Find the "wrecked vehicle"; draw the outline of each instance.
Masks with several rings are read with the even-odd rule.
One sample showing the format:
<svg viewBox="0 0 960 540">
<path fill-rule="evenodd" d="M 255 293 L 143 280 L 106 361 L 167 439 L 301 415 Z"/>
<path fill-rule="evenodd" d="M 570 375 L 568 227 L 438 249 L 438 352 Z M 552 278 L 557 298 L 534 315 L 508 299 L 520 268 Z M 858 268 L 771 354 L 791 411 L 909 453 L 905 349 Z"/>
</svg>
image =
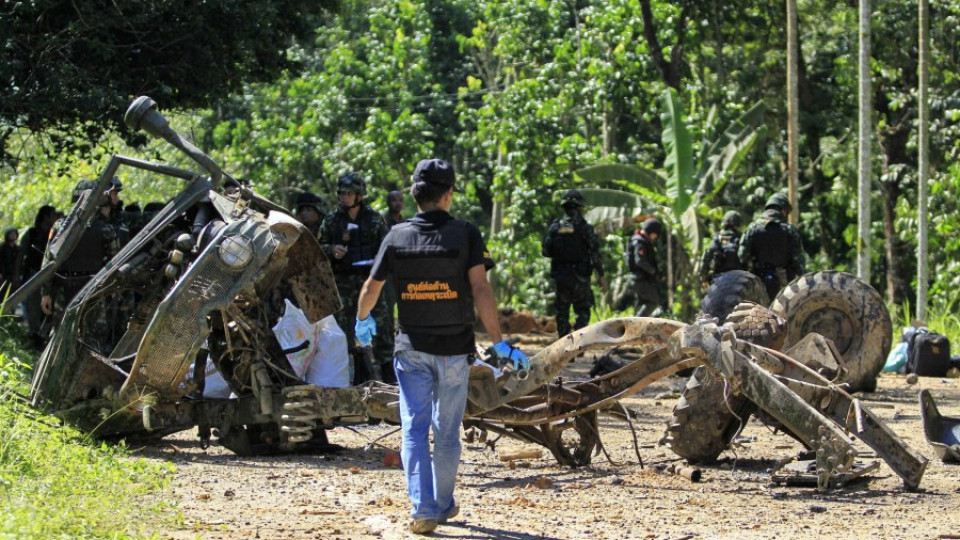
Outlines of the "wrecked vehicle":
<svg viewBox="0 0 960 540">
<path fill-rule="evenodd" d="M 83 195 L 52 242 L 53 261 L 15 293 L 8 305 L 14 305 L 56 271 L 56 266 L 76 245 L 81 231 L 96 209 L 98 197 L 121 165 L 187 181 L 184 187 L 69 303 L 61 324 L 41 357 L 32 382 L 32 403 L 101 438 L 157 437 L 196 426 L 203 445 L 215 437 L 224 447 L 243 455 L 299 450 L 327 444 L 325 430 L 333 426 L 379 420 L 399 424 L 398 388 L 375 382 L 340 389 L 309 384 L 294 372 L 271 327 L 293 302 L 313 324 L 342 307 L 328 262 L 314 237 L 283 208 L 244 188 L 236 195 L 222 195 L 217 189 L 228 176 L 208 157 L 175 132 L 148 97 L 135 99 L 124 118 L 127 125 L 168 141 L 203 167 L 204 174 L 118 155 L 112 156 L 93 189 Z M 605 320 L 563 337 L 530 358 L 530 370 L 515 371 L 508 364 L 495 371 L 478 363 L 471 367 L 466 426 L 510 436 L 547 447 L 560 463 L 572 466 L 587 465 L 600 446 L 598 413 L 631 415 L 618 403 L 656 380 L 682 370 L 700 367 L 721 382 L 721 400 L 740 395 L 815 452 L 817 481 L 827 488 L 834 477 L 850 469 L 856 456 L 853 436 L 872 447 L 912 489 L 919 485 L 926 463 L 829 376 L 828 371 L 849 372 L 832 341 L 810 332 L 831 326 L 820 309 L 794 339 L 780 316 L 755 304 L 742 304 L 720 324 L 720 319 L 702 319 L 691 325 L 662 319 L 632 318 Z M 616 371 L 588 381 L 566 382 L 557 378 L 571 360 L 588 350 L 605 350 L 624 346 L 642 346 L 651 352 Z M 121 290 L 141 297 L 116 344 L 95 335 L 99 327 L 87 321 Z M 203 397 L 204 366 L 209 358 L 235 396 L 221 399 Z M 797 339 L 787 354 L 775 350 L 780 342 Z M 797 308 L 788 308 L 787 321 Z"/>
</svg>

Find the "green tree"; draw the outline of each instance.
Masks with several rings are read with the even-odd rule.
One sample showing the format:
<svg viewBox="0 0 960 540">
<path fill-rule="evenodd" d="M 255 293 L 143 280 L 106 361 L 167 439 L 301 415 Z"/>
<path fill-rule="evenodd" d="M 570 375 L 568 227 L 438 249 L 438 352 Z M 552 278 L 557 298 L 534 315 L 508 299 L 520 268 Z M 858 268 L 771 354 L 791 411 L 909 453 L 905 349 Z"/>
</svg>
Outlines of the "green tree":
<svg viewBox="0 0 960 540">
<path fill-rule="evenodd" d="M 80 2 L 41 0 L 30 2 L 6 2 L 0 9 L 0 82 L 0 159 L 8 161 L 14 158 L 4 144 L 18 127 L 48 133 L 56 147 L 85 146 L 108 129 L 122 129 L 122 115 L 132 96 L 148 94 L 167 107 L 201 107 L 240 89 L 245 80 L 271 80 L 294 65 L 285 52 L 295 38 L 308 36 L 314 29 L 318 14 L 332 2 L 307 0 L 244 0 L 229 2 L 87 0 Z"/>
</svg>

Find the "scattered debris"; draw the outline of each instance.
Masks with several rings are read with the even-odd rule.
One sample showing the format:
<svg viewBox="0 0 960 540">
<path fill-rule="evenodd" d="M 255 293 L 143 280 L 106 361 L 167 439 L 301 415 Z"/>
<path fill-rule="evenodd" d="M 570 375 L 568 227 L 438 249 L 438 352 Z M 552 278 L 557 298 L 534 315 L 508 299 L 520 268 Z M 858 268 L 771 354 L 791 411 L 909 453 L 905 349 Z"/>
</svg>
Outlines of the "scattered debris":
<svg viewBox="0 0 960 540">
<path fill-rule="evenodd" d="M 960 462 L 960 418 L 943 416 L 939 411 L 929 390 L 923 389 L 919 395 L 920 408 L 925 438 L 934 449 L 940 459 L 944 462 Z"/>
<path fill-rule="evenodd" d="M 402 468 L 402 459 L 400 453 L 392 450 L 389 450 L 384 453 L 383 460 L 383 465 L 387 467 L 396 468 Z"/>
<path fill-rule="evenodd" d="M 535 480 L 533 485 L 540 489 L 547 489 L 552 488 L 554 484 L 553 480 L 547 477 L 540 477 Z"/>
<path fill-rule="evenodd" d="M 818 476 L 816 460 L 798 460 L 784 463 L 771 475 L 770 479 L 773 484 L 800 487 L 819 487 L 820 477 Z M 861 461 L 855 461 L 849 471 L 835 472 L 830 476 L 830 487 L 841 487 L 859 479 L 864 478 L 866 474 L 879 469 L 880 461 L 875 461 L 865 464 Z"/>
<path fill-rule="evenodd" d="M 518 460 L 534 459 L 538 459 L 542 458 L 542 449 L 538 448 L 527 448 L 529 449 L 511 450 L 502 450 L 498 452 L 498 459 L 503 462 L 510 462 Z"/>
<path fill-rule="evenodd" d="M 680 476 L 695 483 L 700 481 L 702 477 L 702 473 L 699 467 L 672 463 L 673 464 L 668 464 L 658 465 L 653 468 L 661 474 L 673 475 Z"/>
</svg>

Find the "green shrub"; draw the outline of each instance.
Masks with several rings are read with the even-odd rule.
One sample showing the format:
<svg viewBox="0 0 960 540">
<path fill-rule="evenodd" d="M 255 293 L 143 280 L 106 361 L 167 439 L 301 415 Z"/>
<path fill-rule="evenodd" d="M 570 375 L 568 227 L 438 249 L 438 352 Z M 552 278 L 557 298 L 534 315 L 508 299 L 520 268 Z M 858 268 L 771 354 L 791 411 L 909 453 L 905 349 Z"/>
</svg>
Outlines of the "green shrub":
<svg viewBox="0 0 960 540">
<path fill-rule="evenodd" d="M 61 426 L 58 420 L 29 408 L 21 397 L 28 393 L 27 374 L 33 359 L 13 337 L 15 323 L 8 318 L 0 323 L 0 497 L 4 501 L 0 510 L 0 538 L 32 539 L 67 538 L 107 538 L 116 539 L 148 537 L 151 524 L 158 522 L 163 506 L 157 503 L 145 504 L 146 496 L 163 488 L 173 467 L 130 458 L 124 446 L 95 442 L 72 428 Z"/>
</svg>

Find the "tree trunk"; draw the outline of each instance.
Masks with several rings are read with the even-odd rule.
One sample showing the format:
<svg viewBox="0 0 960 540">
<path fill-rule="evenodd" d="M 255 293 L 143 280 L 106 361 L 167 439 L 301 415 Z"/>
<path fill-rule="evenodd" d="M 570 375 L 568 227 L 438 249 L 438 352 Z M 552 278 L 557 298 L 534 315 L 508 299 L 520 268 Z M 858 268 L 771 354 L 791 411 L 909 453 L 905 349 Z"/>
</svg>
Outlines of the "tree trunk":
<svg viewBox="0 0 960 540">
<path fill-rule="evenodd" d="M 792 206 L 792 210 L 789 214 L 789 223 L 798 224 L 799 206 L 797 187 L 799 163 L 798 88 L 798 29 L 796 5 L 796 0 L 786 0 L 787 24 L 787 109 L 788 153 L 788 196 Z"/>
<path fill-rule="evenodd" d="M 904 276 L 905 272 L 903 261 L 902 248 L 895 227 L 896 207 L 900 192 L 899 181 L 895 179 L 880 183 L 883 194 L 882 214 L 883 220 L 885 256 L 887 262 L 886 281 L 886 299 L 888 303 L 901 304 L 906 300 Z M 894 173 L 894 177 L 899 176 Z"/>
<path fill-rule="evenodd" d="M 643 31 L 648 49 L 665 83 L 680 92 L 680 68 L 682 64 L 682 50 L 685 33 L 684 28 L 686 19 L 687 7 L 687 1 L 681 1 L 681 12 L 677 19 L 675 31 L 678 39 L 671 49 L 669 60 L 665 57 L 657 35 L 657 26 L 652 11 L 650 0 L 641 0 L 640 4 L 643 23 Z"/>
</svg>

